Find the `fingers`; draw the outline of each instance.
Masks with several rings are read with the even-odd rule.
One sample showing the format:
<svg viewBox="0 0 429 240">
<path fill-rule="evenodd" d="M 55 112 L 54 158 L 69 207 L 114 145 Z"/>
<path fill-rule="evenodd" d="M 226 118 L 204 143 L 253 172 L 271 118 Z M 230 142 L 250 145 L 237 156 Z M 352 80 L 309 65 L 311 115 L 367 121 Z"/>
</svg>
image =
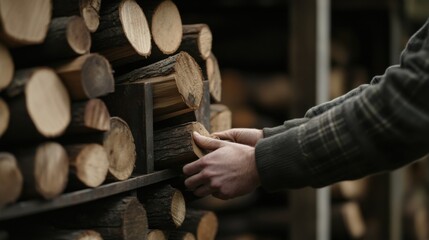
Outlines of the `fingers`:
<svg viewBox="0 0 429 240">
<path fill-rule="evenodd" d="M 203 136 L 198 133 L 199 132 L 194 132 L 193 134 L 193 138 L 196 144 L 200 147 L 207 150 L 215 150 L 223 146 L 225 144 L 220 140 L 208 137 Z"/>
<path fill-rule="evenodd" d="M 199 173 L 204 167 L 203 162 L 200 157 L 200 159 L 185 165 L 182 170 L 185 175 L 190 176 Z"/>
<path fill-rule="evenodd" d="M 213 135 L 221 139 L 222 140 L 228 140 L 234 142 L 235 142 L 234 136 L 232 135 L 235 135 L 230 132 L 234 130 L 224 130 L 226 131 L 216 132 L 211 135 Z"/>
<path fill-rule="evenodd" d="M 209 185 L 205 184 L 207 185 L 203 185 L 199 187 L 194 191 L 194 195 L 195 195 L 199 197 L 204 197 L 209 195 L 213 193 L 213 192 L 212 188 Z"/>
<path fill-rule="evenodd" d="M 191 190 L 193 190 L 202 185 L 207 183 L 207 181 L 204 177 L 201 172 L 199 173 L 194 175 L 186 179 L 184 183 L 187 188 Z"/>
</svg>

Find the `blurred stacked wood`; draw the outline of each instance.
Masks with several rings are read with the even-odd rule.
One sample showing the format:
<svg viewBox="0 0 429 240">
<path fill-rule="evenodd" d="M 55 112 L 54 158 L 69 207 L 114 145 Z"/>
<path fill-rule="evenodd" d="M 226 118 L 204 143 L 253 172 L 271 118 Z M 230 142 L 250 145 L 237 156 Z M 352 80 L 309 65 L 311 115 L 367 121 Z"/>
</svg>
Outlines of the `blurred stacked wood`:
<svg viewBox="0 0 429 240">
<path fill-rule="evenodd" d="M 216 215 L 211 211 L 191 209 L 187 209 L 185 219 L 183 223 L 179 229 L 180 231 L 189 232 L 193 234 L 198 240 L 214 240 L 216 236 L 218 227 L 218 220 Z"/>
</svg>

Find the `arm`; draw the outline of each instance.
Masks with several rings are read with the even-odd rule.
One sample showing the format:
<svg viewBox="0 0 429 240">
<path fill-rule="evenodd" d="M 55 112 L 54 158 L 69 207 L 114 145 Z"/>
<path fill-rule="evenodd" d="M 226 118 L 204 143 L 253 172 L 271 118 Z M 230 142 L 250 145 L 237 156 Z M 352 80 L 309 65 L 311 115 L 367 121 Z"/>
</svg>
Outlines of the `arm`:
<svg viewBox="0 0 429 240">
<path fill-rule="evenodd" d="M 410 40 L 406 48 L 401 55 L 401 65 L 393 67 L 387 69 L 385 74 L 378 79 L 379 84 L 369 87 L 352 97 L 343 100 L 341 104 L 335 104 L 321 114 L 316 111 L 310 111 L 310 115 L 316 115 L 305 123 L 270 137 L 260 140 L 256 146 L 255 157 L 261 183 L 267 190 L 275 190 L 283 188 L 295 188 L 308 186 L 319 187 L 325 186 L 338 181 L 359 178 L 377 172 L 394 169 L 408 163 L 425 154 L 429 149 L 429 141 L 427 137 L 429 133 L 429 41 L 427 37 L 429 30 L 428 21 Z"/>
</svg>

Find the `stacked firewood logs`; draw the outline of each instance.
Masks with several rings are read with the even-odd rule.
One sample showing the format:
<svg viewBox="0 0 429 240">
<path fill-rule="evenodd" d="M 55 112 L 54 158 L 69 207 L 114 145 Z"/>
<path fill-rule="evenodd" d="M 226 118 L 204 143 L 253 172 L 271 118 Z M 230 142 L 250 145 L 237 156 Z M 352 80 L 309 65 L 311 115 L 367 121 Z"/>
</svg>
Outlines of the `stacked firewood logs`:
<svg viewBox="0 0 429 240">
<path fill-rule="evenodd" d="M 211 50 L 212 35 L 207 24 L 182 24 L 179 10 L 171 0 L 144 1 L 140 0 L 107 1 L 97 0 L 1 0 L 0 9 L 0 162 L 0 208 L 6 208 L 17 201 L 23 201 L 37 198 L 54 199 L 64 192 L 97 187 L 107 182 L 126 180 L 134 174 L 150 173 L 151 169 L 139 169 L 146 156 L 145 138 L 148 131 L 152 131 L 154 169 L 178 168 L 202 156 L 206 153 L 194 143 L 192 136 L 194 131 L 210 137 L 210 128 L 217 131 L 230 128 L 231 114 L 226 106 L 216 105 L 221 99 L 221 77 L 217 60 Z M 181 191 L 165 185 L 139 190 L 139 196 L 105 199 L 92 207 L 77 207 L 70 220 L 53 223 L 56 230 L 29 232 L 36 239 L 214 239 L 217 229 L 216 215 L 212 212 L 187 209 Z M 143 111 L 147 95 L 141 93 L 151 90 L 150 116 Z M 141 122 L 145 117 L 152 120 Z"/>
</svg>

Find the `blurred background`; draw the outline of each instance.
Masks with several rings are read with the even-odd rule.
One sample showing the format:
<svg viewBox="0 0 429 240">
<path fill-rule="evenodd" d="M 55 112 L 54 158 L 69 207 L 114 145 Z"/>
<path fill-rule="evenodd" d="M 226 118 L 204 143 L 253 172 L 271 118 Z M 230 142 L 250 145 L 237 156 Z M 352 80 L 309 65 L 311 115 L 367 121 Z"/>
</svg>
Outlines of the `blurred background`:
<svg viewBox="0 0 429 240">
<path fill-rule="evenodd" d="M 429 15 L 429 0 L 236 0 L 202 1 L 176 1 L 184 24 L 203 22 L 209 25 L 213 35 L 213 50 L 218 60 L 222 77 L 222 103 L 228 106 L 232 113 L 232 127 L 260 128 L 280 125 L 286 120 L 296 117 L 302 117 L 306 110 L 321 100 L 329 100 L 341 95 L 361 84 L 368 83 L 374 76 L 383 74 L 388 66 L 398 63 L 400 53 L 408 39 L 426 20 Z M 218 213 L 220 225 L 218 239 L 264 239 L 268 240 L 283 239 L 429 239 L 428 202 L 428 182 L 429 176 L 427 160 L 423 159 L 391 174 L 380 174 L 356 181 L 339 183 L 332 186 L 322 194 L 313 189 L 294 190 L 275 193 L 268 193 L 261 189 L 250 195 L 228 201 L 221 201 L 210 197 L 197 201 L 194 205 L 212 209 Z M 320 67 L 324 68 L 327 77 L 321 85 L 317 83 Z M 326 53 L 322 62 L 316 60 L 320 53 Z M 324 97 L 319 98 L 321 90 Z M 327 211 L 320 211 L 320 206 Z"/>
</svg>

